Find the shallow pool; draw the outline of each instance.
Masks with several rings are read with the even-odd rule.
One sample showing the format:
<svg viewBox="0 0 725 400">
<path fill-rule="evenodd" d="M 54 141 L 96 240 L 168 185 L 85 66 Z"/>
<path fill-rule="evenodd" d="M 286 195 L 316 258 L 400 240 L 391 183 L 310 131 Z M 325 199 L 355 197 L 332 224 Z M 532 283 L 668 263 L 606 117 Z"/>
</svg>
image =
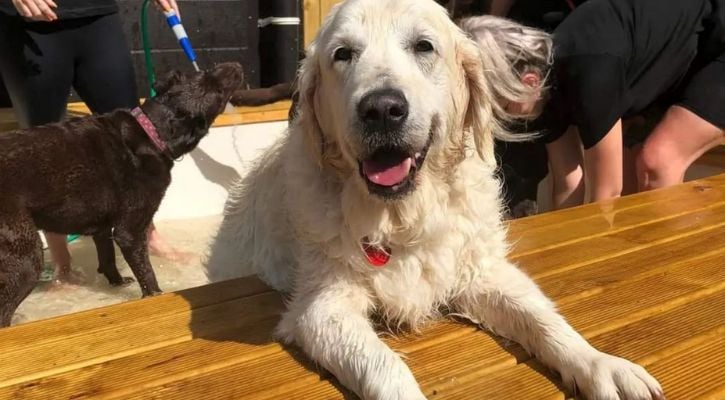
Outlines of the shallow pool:
<svg viewBox="0 0 725 400">
<path fill-rule="evenodd" d="M 94 308 L 140 298 L 141 292 L 137 283 L 118 288 L 110 286 L 105 278 L 96 272 L 97 264 L 95 247 L 90 237 L 81 237 L 69 245 L 73 261 L 73 270 L 82 273 L 82 283 L 78 286 L 65 286 L 57 287 L 46 281 L 40 283 L 16 311 L 12 321 L 13 325 Z M 156 223 L 157 228 L 167 241 L 181 251 L 190 253 L 189 259 L 183 262 L 171 262 L 162 258 L 150 257 L 161 289 L 167 292 L 179 290 L 202 285 L 208 283 L 200 262 L 206 253 L 210 237 L 215 232 L 221 220 L 219 216 L 190 219 L 161 221 Z M 131 272 L 118 249 L 116 249 L 117 264 L 122 275 L 132 276 Z M 46 264 L 50 270 L 50 258 L 46 249 L 45 254 Z"/>
</svg>

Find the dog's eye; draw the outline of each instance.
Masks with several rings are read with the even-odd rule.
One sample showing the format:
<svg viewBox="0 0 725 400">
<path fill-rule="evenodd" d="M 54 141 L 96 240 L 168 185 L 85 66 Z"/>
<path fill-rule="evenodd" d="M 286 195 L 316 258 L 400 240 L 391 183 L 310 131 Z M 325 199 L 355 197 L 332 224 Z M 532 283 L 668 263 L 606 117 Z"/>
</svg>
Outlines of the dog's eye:
<svg viewBox="0 0 725 400">
<path fill-rule="evenodd" d="M 433 46 L 431 42 L 427 40 L 419 40 L 415 45 L 415 51 L 421 53 L 426 53 L 431 52 L 434 50 Z"/>
<path fill-rule="evenodd" d="M 337 49 L 336 49 L 333 57 L 335 62 L 336 61 L 349 61 L 352 59 L 353 53 L 351 49 L 345 47 L 341 47 Z"/>
</svg>

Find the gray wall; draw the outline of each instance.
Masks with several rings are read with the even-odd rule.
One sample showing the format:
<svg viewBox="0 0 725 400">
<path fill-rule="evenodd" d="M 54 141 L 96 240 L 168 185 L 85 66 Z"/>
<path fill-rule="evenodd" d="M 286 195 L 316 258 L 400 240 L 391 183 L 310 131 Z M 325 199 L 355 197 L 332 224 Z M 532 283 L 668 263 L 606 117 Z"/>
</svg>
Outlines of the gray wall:
<svg viewBox="0 0 725 400">
<path fill-rule="evenodd" d="M 259 31 L 257 27 L 258 11 L 258 0 L 179 0 L 179 5 L 183 24 L 194 48 L 201 68 L 209 67 L 219 62 L 232 61 L 240 62 L 244 66 L 245 82 L 251 88 L 258 87 L 260 82 L 258 47 Z M 163 15 L 151 3 L 149 7 L 148 20 L 149 35 L 152 48 L 155 71 L 158 76 L 171 69 L 185 69 L 192 70 L 192 66 L 185 56 Z M 140 15 L 142 0 L 118 0 L 126 38 L 132 53 L 139 96 L 146 98 L 149 94 L 141 40 Z M 72 102 L 79 99 L 74 93 Z"/>
</svg>

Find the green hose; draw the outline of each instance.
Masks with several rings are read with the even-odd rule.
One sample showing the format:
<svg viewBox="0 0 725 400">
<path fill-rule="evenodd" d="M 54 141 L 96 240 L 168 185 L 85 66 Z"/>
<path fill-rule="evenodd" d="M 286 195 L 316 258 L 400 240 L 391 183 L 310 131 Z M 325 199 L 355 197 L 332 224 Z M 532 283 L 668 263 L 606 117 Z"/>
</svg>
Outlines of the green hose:
<svg viewBox="0 0 725 400">
<path fill-rule="evenodd" d="M 149 87 L 149 95 L 151 99 L 157 95 L 154 87 L 156 81 L 151 52 L 151 47 L 148 35 L 147 17 L 147 13 L 149 0 L 144 0 L 141 7 L 141 12 L 140 19 L 142 43 L 144 54 L 145 65 L 147 74 L 147 79 Z"/>
</svg>

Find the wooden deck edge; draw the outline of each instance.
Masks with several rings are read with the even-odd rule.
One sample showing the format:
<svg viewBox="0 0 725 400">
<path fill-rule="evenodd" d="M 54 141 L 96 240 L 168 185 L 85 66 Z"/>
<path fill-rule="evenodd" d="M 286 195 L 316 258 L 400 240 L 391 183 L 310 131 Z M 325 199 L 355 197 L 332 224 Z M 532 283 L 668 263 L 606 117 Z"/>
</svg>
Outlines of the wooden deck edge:
<svg viewBox="0 0 725 400">
<path fill-rule="evenodd" d="M 253 107 L 233 107 L 235 111 L 229 112 L 225 112 L 217 117 L 212 126 L 217 127 L 267 122 L 284 121 L 288 120 L 288 114 L 291 104 L 291 100 L 285 100 L 266 105 Z M 68 114 L 77 116 L 90 115 L 90 111 L 84 103 L 80 102 L 68 104 Z"/>
<path fill-rule="evenodd" d="M 275 103 L 262 106 L 252 107 L 234 107 L 234 111 L 221 114 L 213 123 L 212 127 L 220 127 L 258 123 L 285 121 L 288 119 L 288 113 L 291 106 L 291 100 L 284 100 Z M 11 131 L 19 128 L 17 120 L 11 108 L 0 108 L 0 132 Z M 82 101 L 68 104 L 67 110 L 69 116 L 84 116 L 92 114 L 87 107 Z"/>
</svg>

